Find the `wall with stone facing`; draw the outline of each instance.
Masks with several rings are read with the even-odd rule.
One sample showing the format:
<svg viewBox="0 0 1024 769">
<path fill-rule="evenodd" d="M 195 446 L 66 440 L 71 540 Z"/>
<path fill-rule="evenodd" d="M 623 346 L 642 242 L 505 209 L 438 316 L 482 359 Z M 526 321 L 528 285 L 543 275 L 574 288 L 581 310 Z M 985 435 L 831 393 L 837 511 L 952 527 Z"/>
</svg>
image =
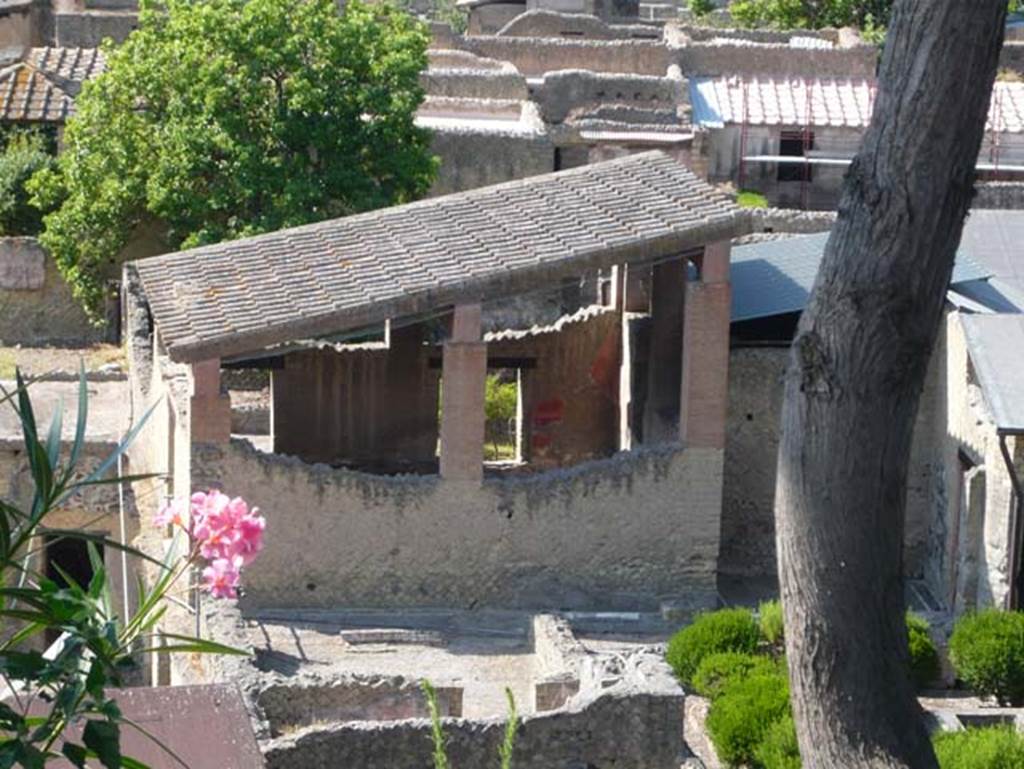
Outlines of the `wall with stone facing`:
<svg viewBox="0 0 1024 769">
<path fill-rule="evenodd" d="M 720 566 L 722 573 L 739 576 L 760 576 L 776 574 L 774 506 L 777 455 L 780 436 L 785 372 L 789 356 L 789 348 L 738 348 L 730 352 L 729 403 L 725 460 Z M 936 534 L 930 531 L 936 516 L 941 514 L 941 501 L 947 492 L 941 487 L 948 450 L 945 439 L 946 373 L 941 342 L 926 380 L 916 424 L 907 483 L 907 515 L 904 542 L 904 574 L 911 578 L 923 578 L 936 551 Z"/>
<path fill-rule="evenodd" d="M 508 37 L 581 37 L 592 40 L 599 39 L 661 39 L 662 31 L 658 26 L 643 24 L 610 24 L 595 16 L 587 13 L 561 13 L 544 10 L 531 10 L 519 15 L 499 30 L 496 35 Z"/>
<path fill-rule="evenodd" d="M 640 682 L 627 678 L 601 692 L 576 697 L 563 709 L 522 717 L 515 742 L 513 763 L 522 769 L 572 769 L 586 767 L 626 769 L 677 769 L 688 752 L 681 736 L 685 695 L 661 663 L 656 670 L 652 664 L 642 671 Z M 421 769 L 428 764 L 432 749 L 429 720 L 406 720 L 390 722 L 359 722 L 307 729 L 265 744 L 264 751 L 268 769 L 283 769 L 301 766 L 305 769 L 326 769 L 340 766 L 383 767 L 390 769 Z M 448 756 L 455 767 L 487 767 L 497 765 L 498 750 L 506 725 L 499 719 L 480 720 L 444 719 Z"/>
<path fill-rule="evenodd" d="M 458 47 L 486 57 L 509 61 L 526 76 L 539 76 L 551 71 L 563 69 L 583 69 L 598 72 L 612 72 L 664 76 L 673 58 L 668 48 L 659 41 L 637 40 L 586 40 L 558 38 L 467 36 L 458 40 Z"/>
<path fill-rule="evenodd" d="M 641 108 L 647 111 L 658 109 L 673 116 L 678 106 L 688 103 L 688 95 L 686 83 L 683 79 L 658 76 L 603 74 L 587 71 L 562 71 L 546 74 L 541 83 L 532 86 L 532 97 L 537 104 L 544 120 L 549 123 L 562 123 L 574 111 L 585 105 L 617 105 L 623 110 Z"/>
<path fill-rule="evenodd" d="M 525 478 L 486 480 L 482 483 L 445 481 L 435 477 L 382 477 L 303 464 L 297 460 L 258 453 L 245 442 L 234 441 L 225 447 L 199 446 L 194 452 L 192 481 L 195 487 L 221 486 L 265 510 L 272 533 L 259 560 L 247 571 L 244 607 L 303 606 L 445 606 L 449 607 L 658 609 L 662 595 L 705 600 L 714 592 L 717 564 L 723 452 L 669 447 L 645 450 Z"/>
<path fill-rule="evenodd" d="M 59 272 L 53 259 L 34 238 L 9 237 L 0 239 L 0 341 L 7 345 L 19 343 L 29 345 L 64 343 L 85 343 L 103 340 L 106 331 L 91 324 Z"/>
<path fill-rule="evenodd" d="M 742 41 L 693 42 L 672 50 L 673 59 L 686 76 L 743 74 L 770 77 L 791 75 L 800 77 L 839 78 L 874 77 L 878 59 L 878 49 L 872 46 L 828 49 L 796 48 L 786 44 L 767 44 Z"/>
<path fill-rule="evenodd" d="M 58 13 L 54 15 L 55 37 L 55 45 L 63 47 L 98 47 L 105 39 L 110 39 L 117 43 L 123 42 L 138 25 L 138 14 L 129 12 L 83 11 L 85 12 Z"/>
<path fill-rule="evenodd" d="M 1024 182 L 982 182 L 975 185 L 975 197 L 972 203 L 972 208 L 983 209 L 1024 209 Z"/>
<path fill-rule="evenodd" d="M 475 130 L 471 127 L 434 130 L 431 150 L 441 161 L 438 176 L 429 192 L 432 197 L 552 172 L 554 168 L 554 147 L 546 136 L 539 133 L 515 132 L 496 130 Z"/>
</svg>

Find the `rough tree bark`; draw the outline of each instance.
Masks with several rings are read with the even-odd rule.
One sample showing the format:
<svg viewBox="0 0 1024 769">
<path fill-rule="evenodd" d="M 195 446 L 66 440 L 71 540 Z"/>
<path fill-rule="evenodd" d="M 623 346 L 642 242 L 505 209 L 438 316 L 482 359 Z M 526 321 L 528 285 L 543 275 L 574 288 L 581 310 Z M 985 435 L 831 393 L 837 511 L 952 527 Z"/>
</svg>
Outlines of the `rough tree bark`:
<svg viewBox="0 0 1024 769">
<path fill-rule="evenodd" d="M 839 212 L 809 305 L 801 320 L 787 375 L 776 501 L 778 551 L 793 704 L 805 769 L 849 769 L 855 767 L 937 767 L 906 669 L 907 650 L 901 570 L 908 458 L 915 414 L 968 206 L 1005 23 L 1006 0 L 897 0 L 886 45 L 873 121 L 845 183 Z"/>
</svg>

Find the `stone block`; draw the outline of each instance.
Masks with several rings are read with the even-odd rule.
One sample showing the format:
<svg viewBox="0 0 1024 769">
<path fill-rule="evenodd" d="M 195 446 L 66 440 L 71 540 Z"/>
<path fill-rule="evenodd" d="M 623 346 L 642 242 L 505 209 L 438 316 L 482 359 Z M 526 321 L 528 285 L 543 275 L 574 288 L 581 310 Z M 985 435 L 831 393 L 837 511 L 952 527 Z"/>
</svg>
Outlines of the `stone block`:
<svg viewBox="0 0 1024 769">
<path fill-rule="evenodd" d="M 29 291 L 43 289 L 45 280 L 46 253 L 34 238 L 0 238 L 0 289 Z"/>
</svg>

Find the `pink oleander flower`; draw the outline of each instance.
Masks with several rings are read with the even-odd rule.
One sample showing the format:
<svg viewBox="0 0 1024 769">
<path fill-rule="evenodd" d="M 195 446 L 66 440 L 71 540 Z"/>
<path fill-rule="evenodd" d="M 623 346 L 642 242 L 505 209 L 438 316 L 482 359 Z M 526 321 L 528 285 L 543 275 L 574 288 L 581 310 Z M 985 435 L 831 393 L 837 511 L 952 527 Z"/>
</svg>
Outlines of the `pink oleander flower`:
<svg viewBox="0 0 1024 769">
<path fill-rule="evenodd" d="M 186 528 L 181 506 L 171 503 L 161 508 L 155 519 L 158 526 L 174 524 L 187 529 L 193 544 L 193 559 L 196 551 L 208 564 L 202 573 L 204 587 L 216 598 L 237 598 L 241 569 L 252 562 L 263 547 L 263 538 L 266 527 L 266 520 L 255 507 L 250 510 L 247 503 L 240 497 L 231 498 L 217 490 L 193 493 L 189 504 L 190 519 Z"/>
<path fill-rule="evenodd" d="M 154 518 L 154 523 L 157 527 L 162 528 L 172 524 L 183 528 L 184 524 L 181 507 L 173 500 L 161 506 Z"/>
<path fill-rule="evenodd" d="M 202 575 L 204 585 L 214 598 L 223 598 L 232 599 L 237 598 L 237 589 L 240 583 L 240 571 L 242 564 L 241 556 L 232 559 L 220 558 L 214 560 L 203 570 Z"/>
</svg>

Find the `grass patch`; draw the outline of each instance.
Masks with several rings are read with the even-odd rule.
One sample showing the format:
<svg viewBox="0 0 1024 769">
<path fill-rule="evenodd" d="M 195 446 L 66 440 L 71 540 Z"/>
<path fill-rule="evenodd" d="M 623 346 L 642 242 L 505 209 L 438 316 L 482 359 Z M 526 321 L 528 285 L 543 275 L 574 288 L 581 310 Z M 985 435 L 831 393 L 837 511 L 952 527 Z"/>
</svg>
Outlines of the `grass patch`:
<svg viewBox="0 0 1024 769">
<path fill-rule="evenodd" d="M 766 196 L 760 193 L 748 190 L 741 190 L 737 195 L 736 203 L 742 208 L 768 208 L 769 204 Z"/>
</svg>

